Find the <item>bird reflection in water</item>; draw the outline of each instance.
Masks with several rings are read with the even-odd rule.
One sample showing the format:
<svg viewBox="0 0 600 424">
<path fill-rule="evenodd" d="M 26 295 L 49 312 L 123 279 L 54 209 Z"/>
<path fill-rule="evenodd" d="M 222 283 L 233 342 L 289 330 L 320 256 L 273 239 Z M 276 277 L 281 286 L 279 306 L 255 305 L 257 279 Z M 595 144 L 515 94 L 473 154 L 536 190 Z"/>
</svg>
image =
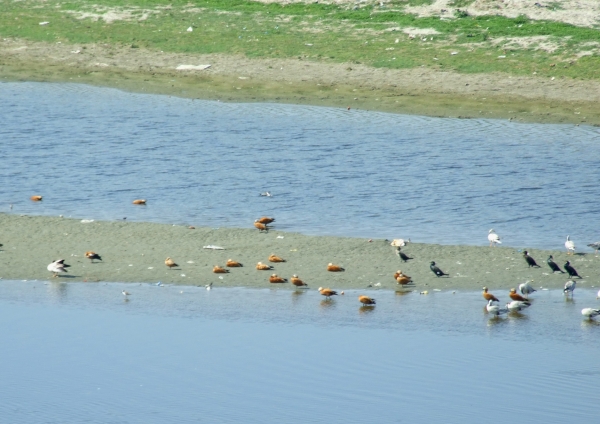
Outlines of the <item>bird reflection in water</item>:
<svg viewBox="0 0 600 424">
<path fill-rule="evenodd" d="M 367 314 L 372 313 L 375 309 L 375 305 L 363 305 L 359 307 L 359 314 Z"/>
<path fill-rule="evenodd" d="M 298 289 L 291 292 L 292 300 L 293 303 L 297 303 L 306 292 L 306 290 L 305 290 Z"/>
<path fill-rule="evenodd" d="M 51 299 L 56 302 L 59 303 L 65 302 L 67 297 L 67 290 L 68 286 L 67 283 L 55 281 L 52 281 L 47 284 L 49 294 Z"/>
<path fill-rule="evenodd" d="M 327 309 L 331 309 L 335 308 L 336 304 L 337 303 L 333 300 L 328 298 L 328 299 L 321 300 L 320 305 L 321 309 L 325 310 Z"/>
<path fill-rule="evenodd" d="M 404 296 L 409 294 L 413 291 L 411 290 L 396 290 L 395 293 L 396 296 Z"/>
</svg>

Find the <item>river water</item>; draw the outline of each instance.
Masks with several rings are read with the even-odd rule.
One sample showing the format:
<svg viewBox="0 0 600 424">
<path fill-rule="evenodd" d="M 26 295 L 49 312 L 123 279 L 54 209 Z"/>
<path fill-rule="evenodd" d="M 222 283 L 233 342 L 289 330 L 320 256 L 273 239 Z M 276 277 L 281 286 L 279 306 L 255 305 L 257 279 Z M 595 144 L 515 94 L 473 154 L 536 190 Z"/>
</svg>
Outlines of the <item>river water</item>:
<svg viewBox="0 0 600 424">
<path fill-rule="evenodd" d="M 253 220 L 263 215 L 276 216 L 278 229 L 308 234 L 387 238 L 405 238 L 428 243 L 484 245 L 488 230 L 493 227 L 510 247 L 562 248 L 568 234 L 580 250 L 600 238 L 600 186 L 597 172 L 600 161 L 600 129 L 588 126 L 524 124 L 498 120 L 450 119 L 398 115 L 356 110 L 273 104 L 235 104 L 142 94 L 76 84 L 0 83 L 0 211 L 25 214 L 57 215 L 106 220 L 123 219 L 169 223 L 252 228 Z M 147 207 L 135 207 L 130 202 L 137 198 L 148 199 Z M 45 196 L 41 204 L 28 201 L 32 193 Z M 273 197 L 258 196 L 268 190 Z"/>
</svg>

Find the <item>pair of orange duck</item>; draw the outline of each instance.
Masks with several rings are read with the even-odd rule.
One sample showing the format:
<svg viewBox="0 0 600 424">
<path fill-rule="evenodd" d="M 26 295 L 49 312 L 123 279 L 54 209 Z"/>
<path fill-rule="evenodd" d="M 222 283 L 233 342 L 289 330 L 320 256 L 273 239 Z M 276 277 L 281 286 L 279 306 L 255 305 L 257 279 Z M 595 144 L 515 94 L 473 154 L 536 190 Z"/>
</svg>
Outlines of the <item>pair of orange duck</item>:
<svg viewBox="0 0 600 424">
<path fill-rule="evenodd" d="M 266 216 L 255 220 L 254 223 L 255 228 L 256 228 L 261 232 L 268 232 L 268 224 L 270 224 L 275 221 L 275 218 L 267 217 Z"/>
<path fill-rule="evenodd" d="M 514 301 L 521 301 L 526 302 L 529 300 L 528 299 L 516 293 L 516 289 L 512 288 L 511 288 L 509 292 L 509 297 Z M 483 287 L 483 291 L 482 295 L 485 300 L 489 302 L 490 300 L 493 301 L 499 302 L 499 299 L 492 294 L 488 292 L 488 288 L 487 287 Z"/>
</svg>

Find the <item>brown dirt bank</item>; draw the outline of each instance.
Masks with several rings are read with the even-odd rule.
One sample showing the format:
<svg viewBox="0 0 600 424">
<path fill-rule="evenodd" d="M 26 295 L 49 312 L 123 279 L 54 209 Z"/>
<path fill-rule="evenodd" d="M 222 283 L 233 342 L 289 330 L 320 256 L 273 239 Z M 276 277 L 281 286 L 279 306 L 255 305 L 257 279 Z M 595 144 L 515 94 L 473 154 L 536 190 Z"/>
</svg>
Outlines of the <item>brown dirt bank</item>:
<svg viewBox="0 0 600 424">
<path fill-rule="evenodd" d="M 475 118 L 498 118 L 529 122 L 552 123 L 583 123 L 600 126 L 600 82 L 578 80 L 512 76 L 501 74 L 462 74 L 425 69 L 395 70 L 374 68 L 353 64 L 340 64 L 300 60 L 256 59 L 223 55 L 196 55 L 168 53 L 108 45 L 90 45 L 84 46 L 41 43 L 15 39 L 3 39 L 0 43 L 0 77 L 5 81 L 26 81 L 75 82 L 114 87 L 132 91 L 174 95 L 184 97 L 229 101 L 307 104 L 433 116 Z M 210 64 L 211 68 L 201 71 L 175 71 L 179 64 Z"/>
<path fill-rule="evenodd" d="M 0 248 L 0 277 L 13 280 L 32 279 L 66 281 L 158 282 L 193 285 L 202 285 L 212 282 L 217 286 L 234 286 L 294 288 L 289 284 L 270 284 L 267 279 L 273 272 L 288 279 L 296 273 L 313 289 L 323 286 L 338 289 L 365 288 L 370 284 L 381 283 L 381 289 L 397 289 L 393 273 L 400 268 L 417 282 L 411 290 L 455 289 L 478 290 L 485 285 L 498 294 L 505 295 L 507 290 L 527 280 L 533 280 L 534 287 L 561 288 L 568 279 L 563 275 L 552 275 L 544 262 L 549 254 L 553 254 L 557 263 L 562 266 L 567 258 L 566 252 L 529 250 L 543 268 L 528 268 L 517 249 L 500 247 L 452 246 L 412 243 L 402 249 L 414 259 L 406 263 L 400 261 L 387 241 L 352 238 L 309 236 L 272 230 L 265 234 L 252 229 L 206 228 L 190 229 L 186 227 L 163 224 L 95 221 L 87 224 L 75 219 L 0 214 L 1 242 L 5 245 Z M 583 287 L 598 286 L 600 260 L 592 254 L 571 256 L 571 261 L 584 279 L 578 282 Z M 51 261 L 64 257 L 71 266 L 69 274 L 53 279 L 46 267 Z M 214 265 L 224 265 L 229 258 L 243 262 L 244 268 L 234 268 L 221 279 L 211 271 Z M 258 260 L 268 264 L 267 258 L 273 252 L 288 261 L 274 266 L 274 271 L 259 271 L 254 268 Z M 429 263 L 433 260 L 452 277 L 437 278 L 429 269 Z M 102 255 L 102 262 L 92 264 L 83 255 L 90 249 Z M 329 261 L 346 267 L 346 272 L 334 273 L 325 271 Z M 181 266 L 171 271 L 163 264 L 166 257 L 171 257 Z M 203 250 L 204 245 L 219 245 L 227 250 Z"/>
</svg>

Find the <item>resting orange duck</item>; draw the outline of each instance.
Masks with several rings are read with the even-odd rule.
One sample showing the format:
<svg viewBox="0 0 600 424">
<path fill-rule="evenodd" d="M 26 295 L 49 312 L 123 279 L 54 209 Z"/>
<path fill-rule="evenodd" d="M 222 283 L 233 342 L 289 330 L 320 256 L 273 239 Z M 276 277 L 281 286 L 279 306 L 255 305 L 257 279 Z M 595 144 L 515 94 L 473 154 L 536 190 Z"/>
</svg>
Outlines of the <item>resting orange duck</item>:
<svg viewBox="0 0 600 424">
<path fill-rule="evenodd" d="M 269 278 L 269 282 L 272 283 L 286 283 L 287 281 L 287 279 L 277 276 L 277 274 L 272 274 Z"/>
<path fill-rule="evenodd" d="M 334 272 L 342 272 L 346 270 L 342 267 L 338 265 L 334 265 L 333 263 L 329 263 L 327 267 L 327 271 Z"/>
<path fill-rule="evenodd" d="M 229 267 L 242 267 L 244 266 L 240 263 L 231 259 L 228 259 L 226 263 L 226 266 Z"/>
<path fill-rule="evenodd" d="M 404 274 L 403 274 L 401 270 L 398 270 L 396 279 L 397 283 L 401 285 L 405 285 L 410 283 L 412 282 L 412 278 L 411 277 Z"/>
<path fill-rule="evenodd" d="M 291 278 L 291 280 L 290 280 L 292 284 L 298 287 L 307 286 L 309 286 L 301 280 L 298 276 L 294 274 Z"/>
<path fill-rule="evenodd" d="M 212 272 L 215 273 L 229 273 L 229 270 L 226 269 L 217 265 L 216 264 L 213 268 Z"/>
<path fill-rule="evenodd" d="M 261 263 L 263 262 L 258 262 L 256 266 L 256 269 L 259 270 L 269 270 L 273 269 L 273 267 L 269 265 L 265 264 Z"/>
<path fill-rule="evenodd" d="M 358 299 L 362 304 L 367 305 L 374 305 L 376 304 L 376 300 L 367 296 L 362 295 L 358 297 Z"/>
<path fill-rule="evenodd" d="M 271 262 L 277 263 L 280 262 L 286 262 L 286 260 L 276 255 L 272 254 L 271 254 L 268 259 Z"/>
<path fill-rule="evenodd" d="M 38 202 L 36 201 L 42 201 L 43 197 L 39 195 L 34 195 L 30 197 L 30 200 Z"/>
<path fill-rule="evenodd" d="M 144 199 L 137 199 L 132 202 L 132 203 L 136 205 L 146 205 L 146 200 Z"/>
</svg>

